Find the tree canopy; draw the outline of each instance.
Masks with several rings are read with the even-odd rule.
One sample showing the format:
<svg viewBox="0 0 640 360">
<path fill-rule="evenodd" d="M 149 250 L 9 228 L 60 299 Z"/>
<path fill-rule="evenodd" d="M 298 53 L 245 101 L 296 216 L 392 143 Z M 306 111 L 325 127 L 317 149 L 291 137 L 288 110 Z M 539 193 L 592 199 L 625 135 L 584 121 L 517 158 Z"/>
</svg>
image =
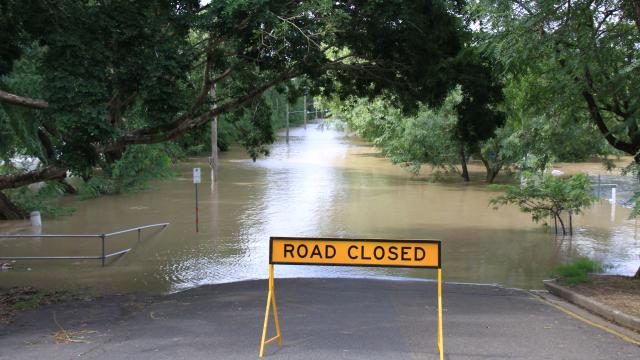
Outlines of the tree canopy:
<svg viewBox="0 0 640 360">
<path fill-rule="evenodd" d="M 0 74 L 0 124 L 3 134 L 1 157 L 6 161 L 17 155 L 37 157 L 42 165 L 31 171 L 0 175 L 0 189 L 63 176 L 69 171 L 88 178 L 97 167 L 109 172 L 110 165 L 119 160 L 129 146 L 165 142 L 202 127 L 215 116 L 225 116 L 243 135 L 243 143 L 254 156 L 261 152 L 260 147 L 273 140 L 273 130 L 265 120 L 270 117 L 263 95 L 269 88 L 282 92 L 287 84 L 290 102 L 302 91 L 374 96 L 386 91 L 393 92 L 405 110 L 416 109 L 418 102 L 438 105 L 455 85 L 449 75 L 456 71 L 456 58 L 462 49 L 465 36 L 462 20 L 452 12 L 450 4 L 438 1 L 343 1 L 221 0 L 202 6 L 195 0 L 136 2 L 122 0 L 104 1 L 32 1 L 0 0 L 1 53 Z M 209 95 L 214 85 L 217 89 L 215 97 Z M 298 78 L 297 86 L 290 81 Z"/>
<path fill-rule="evenodd" d="M 566 118 L 575 122 L 588 121 L 595 126 L 603 138 L 614 148 L 636 157 L 636 162 L 640 162 L 640 133 L 638 129 L 640 84 L 636 80 L 640 74 L 638 66 L 640 55 L 640 5 L 637 1 L 607 0 L 585 1 L 544 0 L 540 1 L 480 0 L 474 2 L 474 18 L 481 29 L 479 38 L 486 50 L 502 63 L 506 71 L 517 79 L 527 79 L 528 86 L 525 90 L 531 100 L 525 106 L 551 118 Z"/>
</svg>

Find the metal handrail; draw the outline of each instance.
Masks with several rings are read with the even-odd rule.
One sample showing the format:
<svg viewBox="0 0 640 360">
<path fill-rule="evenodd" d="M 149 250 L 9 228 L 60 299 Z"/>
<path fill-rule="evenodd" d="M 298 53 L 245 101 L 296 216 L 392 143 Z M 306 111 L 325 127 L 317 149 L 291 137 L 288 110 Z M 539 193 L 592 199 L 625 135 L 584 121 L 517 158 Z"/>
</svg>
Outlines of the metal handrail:
<svg viewBox="0 0 640 360">
<path fill-rule="evenodd" d="M 101 234 L 71 234 L 67 235 L 63 234 L 18 234 L 11 235 L 7 234 L 0 234 L 0 238 L 27 238 L 42 237 L 59 238 L 88 237 L 101 237 Z"/>
<path fill-rule="evenodd" d="M 109 233 L 97 234 L 16 234 L 12 235 L 8 234 L 0 234 L 0 238 L 36 238 L 40 237 L 45 238 L 89 238 L 96 237 L 101 239 L 101 247 L 102 251 L 100 256 L 38 256 L 34 257 L 30 256 L 24 257 L 8 257 L 0 256 L 0 260 L 38 260 L 83 259 L 95 259 L 103 261 L 101 262 L 103 267 L 107 258 L 126 254 L 127 252 L 131 251 L 131 248 L 126 249 L 115 252 L 114 253 L 106 254 L 105 249 L 105 242 L 106 238 L 131 232 L 137 231 L 138 235 L 138 241 L 141 241 L 141 233 L 143 229 L 158 227 L 164 228 L 170 224 L 168 223 L 160 223 L 154 224 L 140 226 L 117 231 Z"/>
<path fill-rule="evenodd" d="M 145 225 L 133 228 L 122 230 L 104 234 L 106 237 L 123 234 L 124 233 L 135 231 L 140 231 L 147 228 L 157 227 L 162 226 L 163 228 L 169 225 L 169 223 L 159 223 L 157 224 Z"/>
</svg>

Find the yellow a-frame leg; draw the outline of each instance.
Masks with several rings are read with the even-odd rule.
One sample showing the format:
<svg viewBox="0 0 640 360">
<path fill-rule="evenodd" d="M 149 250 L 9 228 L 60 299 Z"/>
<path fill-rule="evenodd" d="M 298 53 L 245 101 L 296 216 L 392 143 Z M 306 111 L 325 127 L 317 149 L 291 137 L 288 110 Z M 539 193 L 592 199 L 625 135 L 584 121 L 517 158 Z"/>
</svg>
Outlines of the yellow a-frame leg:
<svg viewBox="0 0 640 360">
<path fill-rule="evenodd" d="M 443 340 L 442 317 L 442 269 L 438 267 L 438 326 L 437 335 L 438 333 L 437 342 L 437 348 L 438 346 L 440 360 L 444 360 L 444 347 Z"/>
<path fill-rule="evenodd" d="M 272 264 L 270 264 L 269 267 L 268 293 L 266 309 L 260 349 L 259 356 L 263 358 L 264 352 L 264 346 L 276 340 L 280 348 L 282 345 L 282 339 L 280 330 L 279 321 L 276 304 L 274 286 L 274 269 Z M 266 338 L 268 325 L 270 305 L 274 306 L 273 307 L 273 311 L 276 330 L 276 336 L 267 340 Z"/>
</svg>

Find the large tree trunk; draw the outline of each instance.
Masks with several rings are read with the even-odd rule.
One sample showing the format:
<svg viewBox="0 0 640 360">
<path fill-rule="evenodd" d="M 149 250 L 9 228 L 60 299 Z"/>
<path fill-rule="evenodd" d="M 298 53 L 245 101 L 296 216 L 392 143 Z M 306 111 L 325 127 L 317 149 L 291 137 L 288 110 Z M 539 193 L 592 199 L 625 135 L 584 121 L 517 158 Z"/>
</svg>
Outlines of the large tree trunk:
<svg viewBox="0 0 640 360">
<path fill-rule="evenodd" d="M 34 99 L 13 94 L 0 90 L 0 102 L 5 103 L 27 107 L 40 109 L 44 109 L 48 107 L 48 103 L 46 101 L 39 99 Z"/>
<path fill-rule="evenodd" d="M 633 18 L 639 31 L 640 31 L 640 0 L 631 0 L 633 9 L 633 14 L 629 14 L 632 15 L 629 17 Z"/>
<path fill-rule="evenodd" d="M 39 169 L 23 173 L 14 174 L 0 175 L 0 189 L 16 188 L 48 180 L 60 180 L 66 178 L 66 171 L 50 165 L 46 167 Z"/>
<path fill-rule="evenodd" d="M 640 267 L 639 267 L 635 275 L 634 276 L 635 279 L 639 279 L 640 281 Z"/>
<path fill-rule="evenodd" d="M 22 219 L 26 218 L 26 213 L 21 209 L 10 201 L 1 191 L 0 194 L 0 220 L 15 220 Z"/>
<path fill-rule="evenodd" d="M 460 158 L 462 169 L 462 173 L 461 175 L 465 182 L 469 182 L 470 180 L 467 166 L 467 162 L 464 150 L 464 146 L 460 146 Z"/>
<path fill-rule="evenodd" d="M 486 170 L 486 182 L 490 184 L 493 183 L 501 168 L 501 166 L 500 166 L 496 168 L 493 166 L 491 164 L 482 154 L 483 153 L 479 153 L 479 156 Z"/>
</svg>

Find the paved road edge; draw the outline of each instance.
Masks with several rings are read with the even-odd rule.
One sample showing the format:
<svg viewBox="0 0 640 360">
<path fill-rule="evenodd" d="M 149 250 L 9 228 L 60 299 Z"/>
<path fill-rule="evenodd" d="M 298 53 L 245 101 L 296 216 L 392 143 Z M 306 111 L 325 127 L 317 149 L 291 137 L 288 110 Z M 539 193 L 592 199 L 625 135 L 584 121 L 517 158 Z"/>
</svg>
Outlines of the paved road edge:
<svg viewBox="0 0 640 360">
<path fill-rule="evenodd" d="M 544 286 L 549 292 L 608 320 L 638 332 L 640 332 L 640 318 L 626 314 L 609 306 L 596 301 L 578 293 L 566 287 L 559 285 L 553 280 L 544 280 Z"/>
</svg>

